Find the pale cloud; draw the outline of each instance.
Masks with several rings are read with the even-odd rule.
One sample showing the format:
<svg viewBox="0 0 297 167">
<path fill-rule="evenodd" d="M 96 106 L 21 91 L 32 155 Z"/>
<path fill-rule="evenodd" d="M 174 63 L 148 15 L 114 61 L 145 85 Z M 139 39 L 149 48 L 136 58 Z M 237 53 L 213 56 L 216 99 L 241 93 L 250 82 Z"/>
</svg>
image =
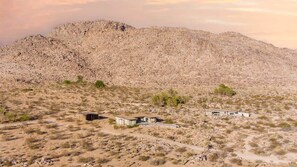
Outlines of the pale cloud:
<svg viewBox="0 0 297 167">
<path fill-rule="evenodd" d="M 241 1 L 239 0 L 200 0 L 200 2 L 205 3 L 222 4 L 225 3 L 235 3 Z"/>
<path fill-rule="evenodd" d="M 228 26 L 243 26 L 247 24 L 243 23 L 237 22 L 232 22 L 223 20 L 213 19 L 208 19 L 204 21 L 209 24 L 214 24 Z"/>
<path fill-rule="evenodd" d="M 172 4 L 176 4 L 181 3 L 188 2 L 191 0 L 146 0 L 146 3 L 150 5 L 161 5 Z"/>
<path fill-rule="evenodd" d="M 203 3 L 216 4 L 229 3 L 233 3 L 241 1 L 239 0 L 146 0 L 146 3 L 150 5 L 159 5 L 174 4 L 178 4 L 187 2 L 198 3 Z"/>
<path fill-rule="evenodd" d="M 297 17 L 297 12 L 285 11 L 278 10 L 274 10 L 262 8 L 230 8 L 225 10 L 237 11 L 242 12 L 258 13 L 264 13 L 268 14 L 279 15 L 292 16 Z"/>
<path fill-rule="evenodd" d="M 43 3 L 48 4 L 62 5 L 66 5 L 81 4 L 86 4 L 92 2 L 99 1 L 103 1 L 101 0 L 41 0 Z"/>
</svg>

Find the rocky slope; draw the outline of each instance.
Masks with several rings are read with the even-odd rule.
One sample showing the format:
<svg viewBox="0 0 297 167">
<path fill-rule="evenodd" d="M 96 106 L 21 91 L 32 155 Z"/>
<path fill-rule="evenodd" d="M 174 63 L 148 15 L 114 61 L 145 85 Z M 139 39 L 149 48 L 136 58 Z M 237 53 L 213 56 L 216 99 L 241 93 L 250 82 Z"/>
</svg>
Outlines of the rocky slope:
<svg viewBox="0 0 297 167">
<path fill-rule="evenodd" d="M 225 83 L 236 85 L 297 85 L 297 55 L 296 51 L 274 47 L 273 45 L 267 44 L 233 32 L 218 34 L 181 28 L 154 27 L 138 29 L 122 23 L 107 21 L 96 21 L 92 22 L 82 22 L 66 24 L 56 28 L 46 37 L 40 35 L 28 37 L 18 41 L 11 45 L 0 49 L 0 75 L 2 79 L 29 82 L 58 81 L 68 79 L 74 79 L 77 75 L 81 75 L 90 80 L 101 79 L 113 84 L 136 86 L 189 86 Z"/>
</svg>

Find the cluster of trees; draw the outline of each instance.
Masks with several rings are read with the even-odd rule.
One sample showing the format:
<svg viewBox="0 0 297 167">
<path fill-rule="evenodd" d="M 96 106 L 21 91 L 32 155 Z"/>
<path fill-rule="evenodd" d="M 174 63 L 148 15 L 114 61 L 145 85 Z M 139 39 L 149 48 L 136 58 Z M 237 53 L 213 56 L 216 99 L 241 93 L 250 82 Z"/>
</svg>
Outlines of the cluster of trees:
<svg viewBox="0 0 297 167">
<path fill-rule="evenodd" d="M 162 92 L 153 96 L 152 99 L 153 104 L 160 106 L 164 106 L 163 107 L 167 106 L 176 107 L 180 105 L 181 104 L 185 104 L 186 102 L 186 97 L 178 95 L 178 92 L 172 89 L 170 89 L 170 90 L 166 92 Z"/>
<path fill-rule="evenodd" d="M 77 79 L 76 81 L 66 80 L 65 79 L 64 84 L 68 85 L 73 84 L 84 84 L 88 83 L 84 80 L 83 76 L 79 75 L 78 77 L 77 75 Z M 98 88 L 105 88 L 106 86 L 102 80 L 97 80 L 94 84 L 95 87 Z"/>
<path fill-rule="evenodd" d="M 219 87 L 217 87 L 214 91 L 215 94 L 224 95 L 231 97 L 237 94 L 236 93 L 232 88 L 231 88 L 223 84 L 220 84 Z"/>
</svg>

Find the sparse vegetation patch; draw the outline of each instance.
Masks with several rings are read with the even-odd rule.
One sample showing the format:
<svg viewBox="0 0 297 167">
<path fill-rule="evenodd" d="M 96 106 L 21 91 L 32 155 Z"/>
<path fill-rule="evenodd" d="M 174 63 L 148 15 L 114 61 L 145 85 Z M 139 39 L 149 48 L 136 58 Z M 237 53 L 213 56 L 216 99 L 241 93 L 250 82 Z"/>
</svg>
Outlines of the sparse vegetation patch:
<svg viewBox="0 0 297 167">
<path fill-rule="evenodd" d="M 236 93 L 232 88 L 231 88 L 223 84 L 220 84 L 219 87 L 214 90 L 214 92 L 215 94 L 224 95 L 231 97 L 237 94 Z"/>
</svg>

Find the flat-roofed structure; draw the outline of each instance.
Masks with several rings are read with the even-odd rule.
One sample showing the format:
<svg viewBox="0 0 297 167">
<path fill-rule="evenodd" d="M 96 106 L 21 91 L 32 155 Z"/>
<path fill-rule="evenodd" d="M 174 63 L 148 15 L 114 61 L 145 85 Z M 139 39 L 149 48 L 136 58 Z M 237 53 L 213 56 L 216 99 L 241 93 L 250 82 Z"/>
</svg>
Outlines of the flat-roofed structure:
<svg viewBox="0 0 297 167">
<path fill-rule="evenodd" d="M 115 117 L 115 120 L 117 125 L 130 126 L 135 126 L 137 123 L 137 118 L 130 117 L 124 116 L 119 116 Z"/>
<path fill-rule="evenodd" d="M 251 115 L 250 113 L 238 111 L 231 111 L 219 110 L 215 110 L 213 111 L 209 111 L 205 112 L 205 115 L 210 116 L 229 116 L 244 117 L 250 117 Z"/>
<path fill-rule="evenodd" d="M 132 115 L 130 116 L 116 116 L 115 119 L 117 125 L 121 125 L 132 126 L 136 125 L 140 123 L 154 123 L 158 122 L 158 118 L 156 117 L 146 116 Z"/>
</svg>

